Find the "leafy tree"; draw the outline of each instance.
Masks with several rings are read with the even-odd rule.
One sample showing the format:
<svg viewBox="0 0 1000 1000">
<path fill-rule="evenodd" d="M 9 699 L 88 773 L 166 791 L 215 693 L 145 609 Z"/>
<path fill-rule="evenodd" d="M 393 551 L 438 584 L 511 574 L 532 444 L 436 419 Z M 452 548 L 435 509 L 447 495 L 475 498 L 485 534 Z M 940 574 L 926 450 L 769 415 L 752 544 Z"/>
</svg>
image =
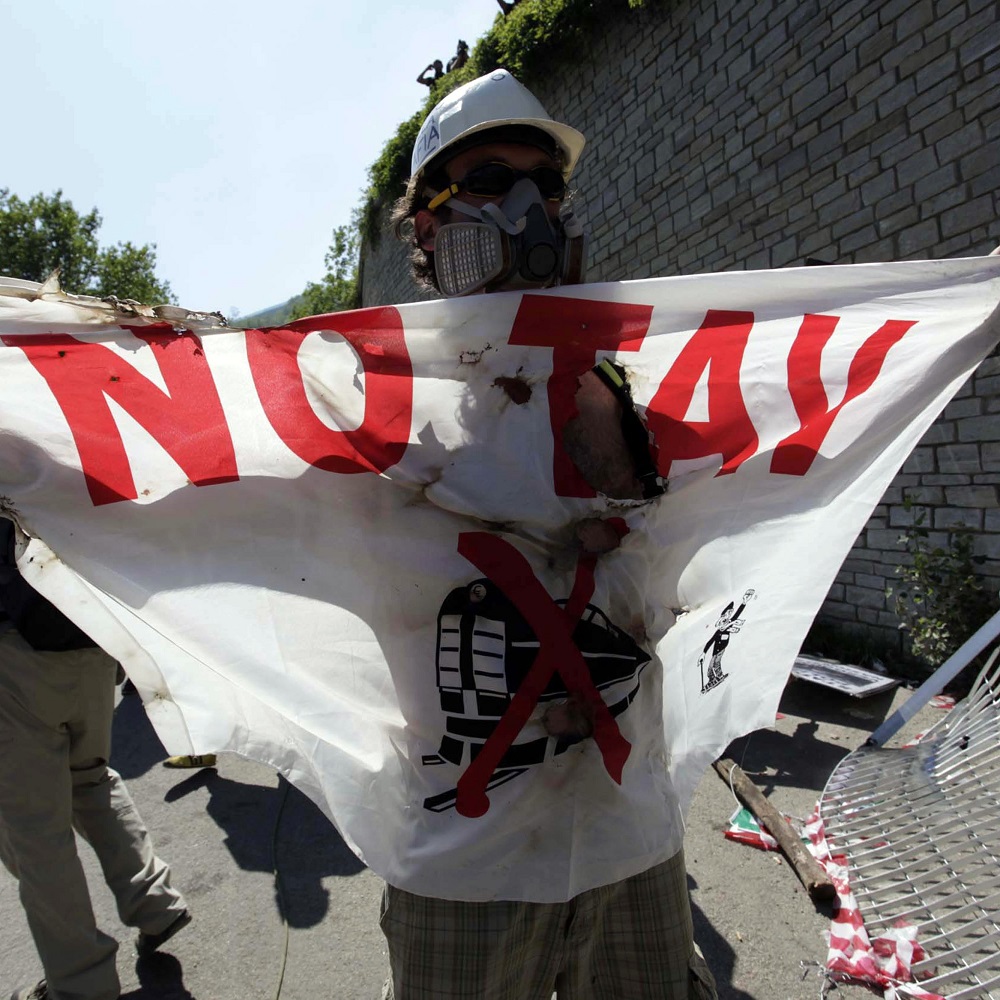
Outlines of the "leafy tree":
<svg viewBox="0 0 1000 1000">
<path fill-rule="evenodd" d="M 356 308 L 358 304 L 359 287 L 358 282 L 359 237 L 356 216 L 351 224 L 338 227 L 333 230 L 333 240 L 325 256 L 326 274 L 319 283 L 310 282 L 293 308 L 291 319 Z"/>
<path fill-rule="evenodd" d="M 102 221 L 95 208 L 86 216 L 80 215 L 58 190 L 50 199 L 39 193 L 26 202 L 0 188 L 0 272 L 8 276 L 43 282 L 54 269 L 60 268 L 60 282 L 65 290 L 77 293 L 86 292 L 99 250 L 96 235 Z"/>
<path fill-rule="evenodd" d="M 50 197 L 40 193 L 25 201 L 0 188 L 0 274 L 28 280 L 43 281 L 58 268 L 60 287 L 71 293 L 134 299 L 146 303 L 175 302 L 169 283 L 158 280 L 155 273 L 155 243 L 137 247 L 130 242 L 103 249 L 99 247 L 96 235 L 102 221 L 96 209 L 85 215 L 78 213 L 69 200 L 64 200 L 60 189 Z"/>
<path fill-rule="evenodd" d="M 151 304 L 175 301 L 169 283 L 160 281 L 155 274 L 156 257 L 155 244 L 136 247 L 131 242 L 119 243 L 114 247 L 108 247 L 101 251 L 96 261 L 94 289 L 92 293 L 101 297 L 115 295 L 120 299 L 128 298 Z"/>
<path fill-rule="evenodd" d="M 911 557 L 908 563 L 898 566 L 896 571 L 902 582 L 902 588 L 888 591 L 895 597 L 895 610 L 909 636 L 913 654 L 933 667 L 939 666 L 967 640 L 996 611 L 996 601 L 977 576 L 976 568 L 985 558 L 974 554 L 974 538 L 971 531 L 961 526 L 947 533 L 947 547 L 931 544 L 929 531 L 924 525 L 927 511 L 915 508 L 911 497 L 905 497 L 903 507 L 914 514 L 912 524 L 898 540 Z"/>
</svg>

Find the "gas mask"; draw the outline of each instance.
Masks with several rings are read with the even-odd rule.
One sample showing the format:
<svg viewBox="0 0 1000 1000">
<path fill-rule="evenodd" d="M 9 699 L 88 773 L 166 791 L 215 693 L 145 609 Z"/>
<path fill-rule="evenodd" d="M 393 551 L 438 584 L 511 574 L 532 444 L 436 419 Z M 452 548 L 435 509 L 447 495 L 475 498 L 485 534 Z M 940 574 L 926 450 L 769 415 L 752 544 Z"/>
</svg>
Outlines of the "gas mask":
<svg viewBox="0 0 1000 1000">
<path fill-rule="evenodd" d="M 512 290 L 581 283 L 584 279 L 586 240 L 581 225 L 568 210 L 553 224 L 548 215 L 545 202 L 533 180 L 523 177 L 515 183 L 499 205 L 492 202 L 477 208 L 452 197 L 446 205 L 476 220 L 442 225 L 436 234 L 434 246 L 434 265 L 440 291 L 447 297 L 457 297 L 481 291 Z"/>
</svg>

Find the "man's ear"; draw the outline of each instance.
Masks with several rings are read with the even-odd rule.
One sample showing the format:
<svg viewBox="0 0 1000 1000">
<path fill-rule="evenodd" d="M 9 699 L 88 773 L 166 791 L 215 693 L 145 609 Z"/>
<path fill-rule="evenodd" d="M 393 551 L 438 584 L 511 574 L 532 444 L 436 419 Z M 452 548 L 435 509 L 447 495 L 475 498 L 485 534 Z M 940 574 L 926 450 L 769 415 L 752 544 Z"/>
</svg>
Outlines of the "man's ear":
<svg viewBox="0 0 1000 1000">
<path fill-rule="evenodd" d="M 413 221 L 414 229 L 418 244 L 425 251 L 433 251 L 434 238 L 441 225 L 441 220 L 436 214 L 426 209 L 421 209 L 415 215 Z"/>
</svg>

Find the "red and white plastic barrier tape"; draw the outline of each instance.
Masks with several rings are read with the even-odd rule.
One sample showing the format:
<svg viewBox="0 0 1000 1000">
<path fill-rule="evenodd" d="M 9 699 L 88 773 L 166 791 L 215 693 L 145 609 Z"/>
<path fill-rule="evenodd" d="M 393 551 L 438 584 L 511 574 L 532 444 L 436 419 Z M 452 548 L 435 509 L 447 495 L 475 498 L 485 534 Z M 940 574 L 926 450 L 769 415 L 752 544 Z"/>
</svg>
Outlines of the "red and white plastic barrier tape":
<svg viewBox="0 0 1000 1000">
<path fill-rule="evenodd" d="M 833 881 L 837 892 L 829 941 L 829 951 L 826 965 L 829 975 L 836 981 L 853 981 L 875 986 L 883 990 L 884 1000 L 903 1000 L 908 997 L 923 1000 L 946 1000 L 938 994 L 929 992 L 913 982 L 912 965 L 926 958 L 926 953 L 916 940 L 917 928 L 903 921 L 870 940 L 861 914 L 850 887 L 846 857 L 839 855 L 831 855 L 822 819 L 817 808 L 810 817 L 806 825 L 811 851 Z"/>
</svg>

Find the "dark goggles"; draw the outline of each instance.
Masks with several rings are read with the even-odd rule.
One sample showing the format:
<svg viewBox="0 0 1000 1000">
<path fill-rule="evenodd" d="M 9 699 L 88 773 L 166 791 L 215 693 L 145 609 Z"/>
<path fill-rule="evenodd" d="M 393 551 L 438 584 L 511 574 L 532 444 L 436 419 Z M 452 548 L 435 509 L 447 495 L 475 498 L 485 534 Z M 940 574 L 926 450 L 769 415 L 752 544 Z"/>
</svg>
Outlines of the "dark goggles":
<svg viewBox="0 0 1000 1000">
<path fill-rule="evenodd" d="M 449 184 L 447 188 L 436 195 L 429 203 L 428 209 L 434 211 L 450 198 L 461 193 L 466 193 L 475 197 L 494 198 L 506 195 L 517 182 L 525 177 L 533 182 L 544 199 L 558 202 L 565 197 L 567 186 L 562 174 L 557 168 L 542 165 L 527 171 L 518 170 L 503 162 L 490 162 L 471 169 L 463 178 Z"/>
</svg>

